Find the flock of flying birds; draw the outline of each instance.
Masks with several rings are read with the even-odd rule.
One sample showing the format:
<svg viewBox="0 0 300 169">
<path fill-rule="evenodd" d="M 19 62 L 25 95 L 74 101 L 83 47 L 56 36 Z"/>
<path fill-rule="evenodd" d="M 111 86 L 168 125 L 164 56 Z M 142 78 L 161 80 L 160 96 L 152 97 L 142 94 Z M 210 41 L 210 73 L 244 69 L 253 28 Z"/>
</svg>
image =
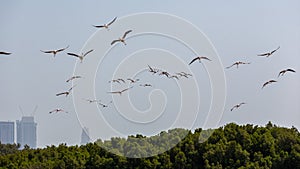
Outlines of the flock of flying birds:
<svg viewBox="0 0 300 169">
<path fill-rule="evenodd" d="M 148 72 L 161 76 L 178 80 L 181 78 L 187 78 L 192 77 L 192 74 L 184 72 L 180 72 L 172 74 L 167 71 L 152 67 L 148 64 Z M 118 84 L 129 82 L 130 84 L 134 84 L 140 81 L 140 79 L 135 79 L 129 78 L 125 79 L 119 78 L 117 79 L 113 79 L 108 83 L 120 83 Z M 79 59 L 81 64 L 87 55 L 94 51 L 94 48 L 84 53 L 79 54 L 73 53 L 67 53 L 67 55 L 75 57 Z M 127 30 L 123 35 L 123 36 L 116 39 L 111 42 L 111 46 L 119 42 L 127 45 L 125 41 L 128 34 L 132 32 L 132 30 Z M 59 53 L 64 51 L 70 47 L 66 46 L 67 47 L 55 50 L 42 50 L 40 51 L 46 54 L 53 54 L 53 58 Z M 109 106 L 112 102 L 104 103 L 99 100 L 87 99 L 83 99 L 89 103 L 96 103 L 104 108 Z M 213 61 L 205 56 L 197 56 L 189 62 L 189 66 L 198 60 L 200 64 L 204 60 L 209 61 Z M 109 30 L 110 26 L 117 20 L 117 16 L 113 20 L 106 24 L 100 25 L 92 25 L 96 28 L 105 29 Z M 239 68 L 239 65 L 251 64 L 249 62 L 238 61 L 225 68 L 228 69 L 234 67 Z M 67 97 L 76 86 L 76 84 L 66 91 L 60 92 L 55 95 L 58 97 L 64 95 Z M 121 95 L 125 92 L 133 88 L 135 86 L 131 86 L 122 90 L 116 91 L 110 91 L 106 93 L 113 94 L 117 94 Z M 275 53 L 276 51 L 280 49 L 280 45 L 278 48 L 269 52 L 256 55 L 258 56 L 265 57 L 269 57 Z M 281 70 L 278 75 L 278 78 L 288 72 L 296 73 L 296 71 L 290 68 L 286 68 L 288 69 Z M 69 112 L 59 108 L 57 108 L 49 112 L 50 114 L 54 113 L 63 112 L 67 113 Z M 73 81 L 73 80 L 82 78 L 81 76 L 77 75 L 73 76 L 66 80 L 67 83 Z M 273 79 L 266 81 L 262 86 L 262 90 L 266 86 L 277 81 Z M 242 102 L 235 105 L 229 110 L 232 111 L 247 103 Z M 153 84 L 145 83 L 138 86 L 145 87 L 153 87 Z M 13 53 L 8 52 L 0 51 L 0 55 L 10 55 Z"/>
<path fill-rule="evenodd" d="M 280 46 L 278 47 L 274 50 L 270 51 L 272 52 L 261 53 L 263 54 L 259 54 L 256 56 L 266 57 L 268 58 L 269 57 L 275 53 L 276 51 L 280 49 Z M 277 78 L 279 78 L 279 77 L 284 75 L 286 72 L 290 72 L 295 73 L 296 71 L 290 68 L 286 68 L 288 69 L 281 70 L 278 75 Z M 227 67 L 226 68 L 228 69 L 234 66 L 236 66 L 237 69 L 239 65 L 250 64 L 250 62 L 244 62 L 238 61 Z M 261 89 L 262 89 L 266 86 L 271 84 L 272 83 L 277 82 L 277 80 L 272 79 L 270 80 L 269 80 L 264 83 L 263 84 Z M 247 103 L 244 102 L 242 102 L 240 103 L 235 105 L 229 110 L 232 111 L 235 109 L 237 109 L 243 105 Z"/>
</svg>

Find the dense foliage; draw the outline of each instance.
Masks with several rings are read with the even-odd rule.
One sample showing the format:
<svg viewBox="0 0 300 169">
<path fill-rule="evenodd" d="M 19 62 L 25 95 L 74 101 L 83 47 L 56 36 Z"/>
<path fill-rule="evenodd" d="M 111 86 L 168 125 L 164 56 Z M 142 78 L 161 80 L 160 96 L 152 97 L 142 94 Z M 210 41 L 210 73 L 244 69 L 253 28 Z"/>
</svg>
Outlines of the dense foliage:
<svg viewBox="0 0 300 169">
<path fill-rule="evenodd" d="M 300 169 L 300 135 L 297 129 L 293 127 L 291 129 L 279 127 L 269 123 L 264 127 L 249 125 L 240 126 L 232 123 L 214 130 L 204 130 L 198 129 L 193 132 L 181 129 L 174 129 L 167 132 L 161 132 L 158 136 L 148 137 L 140 135 L 130 136 L 126 139 L 122 138 L 113 138 L 109 141 L 103 141 L 99 140 L 95 143 L 79 146 L 69 146 L 62 144 L 57 147 L 52 145 L 42 149 L 30 149 L 27 145 L 23 150 L 18 150 L 19 145 L 0 145 L 0 167 L 7 168 L 75 168 L 120 168 L 124 169 L 129 168 L 224 168 L 232 169 L 237 168 L 265 168 L 282 169 L 287 168 L 296 169 Z M 181 138 L 185 138 L 169 150 L 165 151 L 156 147 L 157 143 L 166 147 L 173 146 L 172 143 L 176 143 Z M 115 154 L 121 154 L 133 157 L 146 156 L 152 153 L 161 153 L 152 157 L 140 158 L 127 158 Z M 106 149 L 110 151 L 115 153 L 110 153 Z"/>
</svg>

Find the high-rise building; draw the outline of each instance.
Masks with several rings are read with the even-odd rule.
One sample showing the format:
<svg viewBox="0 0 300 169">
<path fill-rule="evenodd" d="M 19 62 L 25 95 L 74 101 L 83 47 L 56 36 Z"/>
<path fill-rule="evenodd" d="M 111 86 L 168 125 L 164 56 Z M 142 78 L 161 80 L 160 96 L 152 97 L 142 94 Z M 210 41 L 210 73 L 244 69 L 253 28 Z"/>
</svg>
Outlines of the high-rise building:
<svg viewBox="0 0 300 169">
<path fill-rule="evenodd" d="M 14 122 L 0 122 L 0 142 L 3 144 L 13 144 L 14 142 Z"/>
<path fill-rule="evenodd" d="M 34 122 L 34 117 L 32 116 L 23 116 L 21 120 L 17 120 L 16 125 L 17 123 L 17 143 L 20 143 L 22 148 L 26 144 L 31 148 L 36 148 L 37 144 L 37 123 Z"/>
<path fill-rule="evenodd" d="M 84 127 L 83 129 L 82 127 L 81 141 L 81 145 L 84 145 L 90 142 L 90 140 L 88 128 Z"/>
</svg>

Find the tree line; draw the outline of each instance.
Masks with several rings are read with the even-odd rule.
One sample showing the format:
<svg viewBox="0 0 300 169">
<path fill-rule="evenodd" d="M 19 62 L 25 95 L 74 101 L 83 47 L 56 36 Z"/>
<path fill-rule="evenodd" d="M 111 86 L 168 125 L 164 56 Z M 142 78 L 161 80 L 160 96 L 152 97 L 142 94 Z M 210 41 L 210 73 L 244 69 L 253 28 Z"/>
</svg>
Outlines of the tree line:
<svg viewBox="0 0 300 169">
<path fill-rule="evenodd" d="M 110 168 L 122 169 L 137 168 L 143 169 L 146 168 L 169 169 L 173 168 L 180 169 L 195 169 L 199 168 L 212 169 L 243 169 L 248 168 L 252 169 L 261 168 L 284 169 L 296 169 L 300 168 L 300 133 L 295 127 L 289 128 L 279 127 L 270 122 L 264 126 L 250 125 L 239 125 L 231 123 L 216 129 L 203 130 L 200 128 L 193 131 L 178 128 L 167 131 L 163 131 L 159 134 L 154 136 L 148 137 L 139 134 L 129 136 L 125 138 L 116 137 L 103 141 L 99 139 L 95 142 L 79 146 L 68 146 L 64 143 L 57 146 L 48 146 L 44 148 L 31 149 L 28 145 L 20 150 L 20 144 L 0 144 L 0 168 L 19 169 L 19 168 L 34 169 L 42 168 L 57 169 L 75 169 Z"/>
</svg>

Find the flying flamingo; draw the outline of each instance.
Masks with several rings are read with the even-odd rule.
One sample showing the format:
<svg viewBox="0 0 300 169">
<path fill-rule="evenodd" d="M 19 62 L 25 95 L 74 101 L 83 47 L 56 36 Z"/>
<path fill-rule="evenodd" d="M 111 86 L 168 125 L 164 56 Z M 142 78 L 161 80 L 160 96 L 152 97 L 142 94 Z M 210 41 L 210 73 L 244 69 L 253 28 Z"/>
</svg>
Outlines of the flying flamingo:
<svg viewBox="0 0 300 169">
<path fill-rule="evenodd" d="M 94 27 L 99 28 L 104 28 L 108 30 L 109 30 L 109 26 L 113 23 L 114 23 L 117 18 L 116 16 L 112 21 L 107 24 L 99 25 L 100 26 L 94 25 L 93 24 Z"/>
<path fill-rule="evenodd" d="M 117 42 L 121 42 L 125 45 L 128 45 L 125 43 L 125 39 L 128 33 L 129 35 L 129 33 L 133 31 L 131 30 L 129 30 L 125 32 L 123 36 L 116 40 L 114 40 L 111 42 L 111 46 L 112 45 Z"/>
</svg>

